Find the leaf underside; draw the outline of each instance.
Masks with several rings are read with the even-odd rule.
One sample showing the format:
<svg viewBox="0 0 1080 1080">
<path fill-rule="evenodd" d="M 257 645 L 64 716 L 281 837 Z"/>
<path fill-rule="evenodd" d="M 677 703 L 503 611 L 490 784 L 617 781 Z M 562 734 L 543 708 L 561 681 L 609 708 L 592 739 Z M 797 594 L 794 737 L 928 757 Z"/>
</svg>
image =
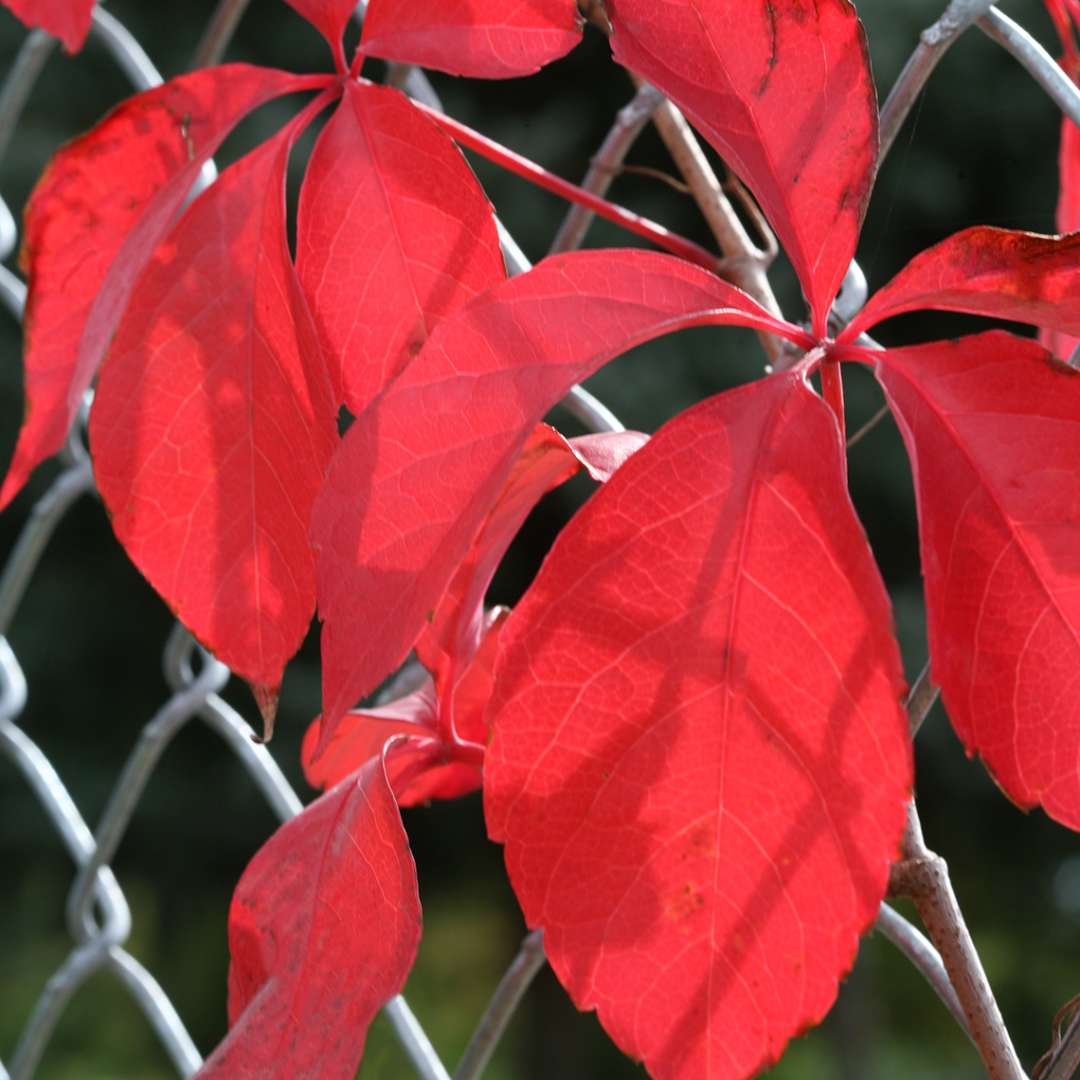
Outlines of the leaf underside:
<svg viewBox="0 0 1080 1080">
<path fill-rule="evenodd" d="M 278 830 L 254 857 L 239 881 L 229 912 L 229 1033 L 197 1074 L 199 1080 L 290 1080 L 301 1076 L 352 1077 L 360 1062 L 367 1029 L 379 1008 L 402 989 L 419 945 L 421 922 L 415 867 L 380 755 Z"/>
<path fill-rule="evenodd" d="M 504 78 L 527 75 L 570 51 L 581 40 L 581 20 L 575 0 L 532 0 L 525 4 L 507 4 L 494 0 L 378 0 L 372 3 L 365 19 L 361 47 L 365 55 L 432 68 L 452 74 L 484 78 Z"/>
<path fill-rule="evenodd" d="M 314 557 L 307 534 L 310 510 L 336 442 L 336 415 L 313 326 L 290 262 L 285 233 L 284 174 L 289 147 L 298 130 L 296 123 L 225 171 L 193 205 L 151 262 L 119 327 L 101 374 L 90 421 L 90 438 L 98 484 L 117 535 L 129 555 L 182 621 L 218 658 L 254 684 L 271 690 L 279 685 L 284 665 L 301 644 L 313 614 L 315 597 Z"/>
<path fill-rule="evenodd" d="M 1021 806 L 1041 805 L 1055 820 L 1080 829 L 1080 716 L 1076 708 L 1080 650 L 1080 416 L 1080 376 L 1052 360 L 1040 346 L 1002 331 L 883 353 L 876 369 L 912 459 L 917 491 L 932 670 L 952 723 L 969 751 L 979 753 L 1004 791 Z"/>
<path fill-rule="evenodd" d="M 769 0 L 612 0 L 606 5 L 613 26 L 612 47 L 615 59 L 668 94 L 753 192 L 795 268 L 819 333 L 824 330 L 826 314 L 853 257 L 876 166 L 878 142 L 876 97 L 863 30 L 849 0 L 795 0 L 779 5 Z"/>
<path fill-rule="evenodd" d="M 886 592 L 844 489 L 842 449 L 832 414 L 798 377 L 787 373 L 709 400 L 671 420 L 606 484 L 560 535 L 537 579 L 508 620 L 500 645 L 489 717 L 494 732 L 485 767 L 485 806 L 491 838 L 504 843 L 509 875 L 530 927 L 544 927 L 546 955 L 579 1008 L 594 1009 L 616 1042 L 658 1077 L 746 1077 L 779 1056 L 787 1040 L 824 1016 L 884 893 L 889 864 L 896 855 L 911 783 L 910 742 L 901 703 L 903 682 Z"/>
</svg>

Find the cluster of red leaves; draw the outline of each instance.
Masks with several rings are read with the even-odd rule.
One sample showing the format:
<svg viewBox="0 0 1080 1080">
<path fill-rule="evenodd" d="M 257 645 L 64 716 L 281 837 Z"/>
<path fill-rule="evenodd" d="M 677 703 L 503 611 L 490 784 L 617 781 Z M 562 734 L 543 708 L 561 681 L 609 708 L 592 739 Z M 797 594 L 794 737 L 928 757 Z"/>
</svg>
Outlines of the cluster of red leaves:
<svg viewBox="0 0 1080 1080">
<path fill-rule="evenodd" d="M 860 335 L 891 315 L 931 307 L 1028 322 L 1053 335 L 1080 336 L 1080 240 L 972 228 L 919 255 L 833 340 L 827 315 L 856 247 L 878 157 L 876 101 L 861 24 L 848 0 L 608 0 L 614 58 L 670 95 L 754 193 L 796 268 L 810 311 L 809 330 L 774 317 L 721 278 L 673 257 L 632 250 L 564 254 L 506 281 L 490 206 L 450 138 L 399 94 L 358 78 L 365 55 L 487 78 L 525 74 L 569 51 L 581 34 L 574 0 L 542 0 L 512 8 L 484 0 L 373 0 L 351 69 L 341 43 L 354 0 L 289 0 L 329 41 L 337 73 L 312 77 L 237 65 L 196 72 L 132 99 L 55 157 L 28 205 L 27 418 L 0 498 L 6 503 L 62 441 L 100 364 L 89 436 L 99 487 L 129 555 L 197 637 L 253 685 L 266 710 L 317 606 L 323 625 L 324 711 L 304 742 L 308 777 L 333 789 L 269 841 L 240 880 L 231 912 L 230 1034 L 200 1076 L 352 1075 L 374 1010 L 404 983 L 420 932 L 415 876 L 396 806 L 483 788 L 490 837 L 500 842 L 529 926 L 544 927 L 547 956 L 579 1008 L 594 1008 L 617 1043 L 660 1077 L 747 1076 L 778 1056 L 788 1038 L 824 1016 L 884 893 L 913 779 L 900 664 L 886 591 L 847 494 L 842 428 L 807 379 L 847 361 L 868 365 L 880 381 L 909 451 L 916 481 L 933 669 L 954 726 L 1012 799 L 1080 828 L 1080 474 L 1080 382 L 1039 345 L 1004 332 L 881 351 Z M 805 352 L 795 367 L 688 409 L 654 435 L 565 440 L 539 421 L 574 383 L 644 339 L 698 324 L 741 324 L 784 336 Z M 604 485 L 558 539 L 536 581 L 514 613 L 484 613 L 483 594 L 510 539 L 538 497 L 582 466 Z M 299 90 L 318 95 L 279 134 L 228 169 L 180 215 L 193 181 L 235 124 L 263 101 Z M 335 103 L 302 182 L 295 262 L 285 241 L 284 178 L 290 146 L 315 115 Z M 415 648 L 428 678 L 383 708 L 350 711 Z M 86 3 L 34 8 L 75 48 Z M 339 406 L 357 418 L 339 440 Z"/>
</svg>

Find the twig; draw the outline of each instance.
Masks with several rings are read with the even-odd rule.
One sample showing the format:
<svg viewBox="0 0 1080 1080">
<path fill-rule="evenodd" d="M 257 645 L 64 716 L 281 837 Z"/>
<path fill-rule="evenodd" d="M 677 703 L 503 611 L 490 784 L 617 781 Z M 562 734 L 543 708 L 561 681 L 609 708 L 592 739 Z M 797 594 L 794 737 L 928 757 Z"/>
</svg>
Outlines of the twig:
<svg viewBox="0 0 1080 1080">
<path fill-rule="evenodd" d="M 890 895 L 907 896 L 913 900 L 930 937 L 939 952 L 967 1019 L 969 1032 L 991 1080 L 1023 1080 L 1024 1074 L 954 893 L 945 861 L 926 847 L 915 805 L 913 800 L 908 807 L 908 819 L 901 846 L 902 858 L 893 868 L 890 877 Z"/>
<path fill-rule="evenodd" d="M 944 13 L 933 25 L 922 32 L 919 42 L 893 86 L 881 111 L 879 128 L 880 138 L 879 161 L 884 159 L 930 75 L 947 50 L 964 31 L 992 8 L 993 0 L 953 0 Z"/>
<path fill-rule="evenodd" d="M 930 661 L 926 662 L 909 693 L 907 700 L 907 709 L 911 736 L 915 736 L 939 696 L 939 689 L 932 681 L 930 671 Z"/>
<path fill-rule="evenodd" d="M 1054 1030 L 1053 1045 L 1034 1067 L 1032 1074 L 1033 1080 L 1071 1080 L 1080 1070 L 1080 994 L 1065 1005 L 1055 1017 L 1053 1026 Z M 1060 1028 L 1067 1023 L 1065 1031 L 1061 1033 Z"/>
<path fill-rule="evenodd" d="M 517 954 L 501 980 L 466 1048 L 462 1058 L 454 1074 L 454 1080 L 475 1080 L 487 1065 L 522 997 L 545 962 L 542 930 L 530 932 L 524 939 Z"/>
<path fill-rule="evenodd" d="M 189 67 L 194 70 L 219 64 L 248 5 L 249 0 L 220 0 L 218 5 L 193 55 Z"/>
<path fill-rule="evenodd" d="M 601 196 L 606 193 L 631 147 L 657 108 L 664 100 L 663 95 L 647 83 L 642 83 L 629 103 L 619 110 L 614 123 L 594 157 L 581 184 L 582 188 Z M 573 205 L 569 210 L 550 248 L 551 254 L 569 251 L 578 248 L 595 216 L 591 210 L 579 205 Z"/>
<path fill-rule="evenodd" d="M 681 195 L 688 196 L 692 195 L 689 185 L 664 170 L 640 164 L 624 165 L 611 171 L 616 174 L 629 175 L 636 175 L 656 180 L 664 184 Z"/>
<path fill-rule="evenodd" d="M 757 301 L 769 312 L 779 317 L 784 317 L 766 276 L 770 254 L 757 248 L 743 225 L 689 125 L 679 110 L 668 101 L 653 112 L 653 121 L 672 158 L 688 185 L 724 257 L 722 275 Z M 783 352 L 782 340 L 760 331 L 758 336 L 770 364 L 775 364 Z M 762 220 L 758 227 L 767 228 Z"/>
<path fill-rule="evenodd" d="M 856 445 L 880 423 L 887 414 L 889 410 L 888 405 L 882 405 L 872 417 L 868 420 L 847 439 L 846 448 L 850 449 Z"/>
<path fill-rule="evenodd" d="M 914 903 L 943 964 L 966 1021 L 962 1025 L 978 1051 L 991 1080 L 1022 1080 L 1025 1076 L 953 890 L 945 861 L 926 846 L 916 806 L 913 799 L 908 805 L 907 820 L 901 844 L 901 857 L 890 872 L 889 895 L 909 897 Z M 907 699 L 909 726 L 914 735 L 936 699 L 938 691 L 931 681 L 929 662 L 921 672 Z"/>
<path fill-rule="evenodd" d="M 1080 90 L 1040 43 L 1016 22 L 992 6 L 985 15 L 977 20 L 978 28 L 1009 52 L 1041 87 L 1067 117 L 1080 127 Z"/>
<path fill-rule="evenodd" d="M 968 1022 L 940 955 L 928 939 L 895 909 L 883 902 L 873 927 L 902 952 L 925 978 L 962 1029 L 971 1038 Z"/>
</svg>

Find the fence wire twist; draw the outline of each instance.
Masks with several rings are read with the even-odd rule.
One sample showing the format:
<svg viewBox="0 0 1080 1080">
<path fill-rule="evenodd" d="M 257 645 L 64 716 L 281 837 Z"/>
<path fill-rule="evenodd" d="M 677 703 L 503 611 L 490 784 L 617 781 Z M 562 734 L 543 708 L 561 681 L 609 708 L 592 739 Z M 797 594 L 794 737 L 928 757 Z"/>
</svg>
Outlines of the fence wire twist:
<svg viewBox="0 0 1080 1080">
<path fill-rule="evenodd" d="M 231 675 L 227 668 L 199 646 L 179 623 L 170 634 L 163 653 L 164 675 L 171 694 L 142 730 L 116 783 L 95 833 L 91 830 L 51 761 L 17 723 L 29 699 L 26 677 L 7 639 L 13 619 L 49 540 L 75 500 L 96 493 L 91 464 L 83 442 L 90 395 L 62 455 L 64 468 L 34 507 L 0 577 L 0 749 L 10 759 L 45 812 L 75 864 L 76 874 L 67 898 L 66 920 L 73 947 L 45 984 L 7 1064 L 0 1060 L 0 1080 L 30 1080 L 69 1001 L 93 974 L 105 970 L 114 975 L 146 1017 L 180 1076 L 193 1075 L 203 1061 L 179 1014 L 153 975 L 125 948 L 132 926 L 130 907 L 110 865 L 156 767 L 172 740 L 189 722 L 200 720 L 216 733 L 244 767 L 276 816 L 284 822 L 301 812 L 302 803 L 265 747 L 252 740 L 253 729 L 220 695 Z M 973 23 L 1014 55 L 1066 114 L 1080 124 L 1080 95 L 1037 42 L 985 0 L 953 0 L 945 17 L 924 38 L 911 61 L 922 67 L 907 80 L 909 92 L 917 94 L 948 40 Z M 39 30 L 29 33 L 0 90 L 0 160 L 7 152 L 23 108 L 57 41 Z M 139 43 L 116 18 L 99 6 L 93 12 L 91 40 L 106 51 L 138 92 L 160 84 L 163 79 Z M 398 996 L 383 1011 L 422 1080 L 450 1080 L 450 1076 L 405 1000 Z M 27 291 L 23 280 L 2 264 L 16 248 L 17 227 L 8 205 L 0 197 L 0 302 L 20 321 Z M 923 936 L 885 904 L 877 927 L 934 979 L 941 960 Z M 563 403 L 568 412 L 593 432 L 623 430 L 618 419 L 586 390 L 577 386 Z M 223 2 L 199 52 L 203 60 L 215 60 L 246 5 L 246 0 Z M 391 64 L 387 80 L 428 106 L 441 110 L 440 100 L 422 70 Z M 853 262 L 833 314 L 846 323 L 866 300 L 866 278 Z M 511 1009 L 543 958 L 538 934 L 528 937 L 516 964 L 530 972 L 507 998 Z M 523 273 L 531 264 L 501 222 L 497 223 L 509 273 Z M 493 1047 L 481 1037 L 470 1046 L 459 1072 L 473 1076 Z M 204 169 L 196 191 L 213 181 L 217 172 L 211 161 Z M 900 100 L 896 109 L 901 121 L 911 103 Z M 947 988 L 937 990 L 955 1011 Z M 495 1009 L 484 1020 L 501 1021 Z M 362 19 L 365 2 L 357 5 L 357 18 Z M 515 979 L 513 964 L 504 981 Z"/>
</svg>

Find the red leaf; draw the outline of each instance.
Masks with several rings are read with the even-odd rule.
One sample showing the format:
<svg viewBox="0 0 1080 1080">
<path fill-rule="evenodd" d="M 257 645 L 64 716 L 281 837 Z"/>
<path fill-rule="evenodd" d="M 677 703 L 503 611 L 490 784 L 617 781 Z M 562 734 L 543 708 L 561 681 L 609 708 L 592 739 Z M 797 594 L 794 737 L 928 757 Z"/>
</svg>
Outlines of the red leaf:
<svg viewBox="0 0 1080 1080">
<path fill-rule="evenodd" d="M 827 313 L 854 254 L 876 166 L 878 147 L 876 98 L 862 26 L 848 0 L 792 0 L 779 6 L 771 0 L 687 0 L 678 4 L 641 0 L 612 0 L 606 5 L 613 26 L 612 45 L 615 58 L 669 95 L 755 194 L 793 264 L 812 311 L 815 332 L 822 337 Z"/>
<path fill-rule="evenodd" d="M 1080 229 L 1080 130 L 1066 115 L 1062 120 L 1059 148 L 1059 192 L 1055 224 L 1058 234 L 1072 233 Z M 1062 66 L 1074 83 L 1080 80 L 1080 58 L 1073 29 L 1073 18 L 1080 13 L 1080 6 L 1073 0 L 1046 0 L 1046 7 L 1053 21 L 1063 48 Z M 1039 335 L 1040 342 L 1061 359 L 1069 359 L 1080 341 L 1077 337 L 1044 330 Z"/>
<path fill-rule="evenodd" d="M 307 534 L 310 510 L 336 442 L 336 416 L 311 320 L 290 263 L 285 234 L 284 172 L 290 144 L 312 113 L 310 107 L 290 127 L 231 167 L 195 202 L 149 265 L 120 325 L 101 375 L 89 425 L 96 477 L 118 537 L 135 563 L 190 630 L 221 660 L 251 682 L 275 688 L 285 664 L 301 643 L 315 607 L 314 560 Z"/>
<path fill-rule="evenodd" d="M 95 0 L 2 0 L 3 4 L 17 16 L 28 28 L 39 28 L 60 39 L 69 55 L 80 51 L 89 31 Z"/>
<path fill-rule="evenodd" d="M 961 231 L 919 254 L 884 287 L 877 292 L 837 340 L 848 341 L 883 320 L 914 310 L 949 310 L 1024 322 L 1074 335 L 1080 334 L 1080 235 L 1056 237 L 983 226 L 977 226 Z"/>
<path fill-rule="evenodd" d="M 25 323 L 26 414 L 12 464 L 0 490 L 0 509 L 16 495 L 33 469 L 61 447 L 142 269 L 173 222 L 202 167 L 239 120 L 272 97 L 321 85 L 327 80 L 238 64 L 186 75 L 126 101 L 95 128 L 57 153 L 33 191 L 26 212 L 26 240 L 22 260 L 31 277 Z"/>
<path fill-rule="evenodd" d="M 453 74 L 485 78 L 503 78 L 531 74 L 544 65 L 568 53 L 581 40 L 581 20 L 575 0 L 531 0 L 526 4 L 506 4 L 491 0 L 372 0 L 365 18 L 361 46 L 364 55 L 425 66 Z"/>
<path fill-rule="evenodd" d="M 785 373 L 704 402 L 671 421 L 593 498 L 564 531 L 503 632 L 489 717 L 494 731 L 485 766 L 485 804 L 490 836 L 504 844 L 508 872 L 530 927 L 543 926 L 548 959 L 580 1009 L 594 1009 L 615 1041 L 659 1078 L 747 1077 L 778 1057 L 788 1039 L 824 1017 L 885 892 L 890 861 L 896 856 L 912 778 L 900 663 L 885 589 L 846 493 L 843 451 L 835 420 L 797 374 Z"/>
<path fill-rule="evenodd" d="M 381 755 L 278 830 L 254 857 L 237 886 L 230 911 L 229 1034 L 197 1074 L 200 1080 L 247 1078 L 291 1080 L 296 1077 L 352 1078 L 359 1064 L 368 1027 L 381 1005 L 401 990 L 418 948 L 421 918 L 414 865 Z"/>
<path fill-rule="evenodd" d="M 331 787 L 355 772 L 379 753 L 388 739 L 395 735 L 412 736 L 410 742 L 399 749 L 388 763 L 388 778 L 400 806 L 421 805 L 435 799 L 453 799 L 480 788 L 481 772 L 478 765 L 454 760 L 453 745 L 441 741 L 438 732 L 438 708 L 433 684 L 430 677 L 419 690 L 383 707 L 348 711 L 334 730 L 325 749 L 319 755 L 315 752 L 319 742 L 321 718 L 317 718 L 308 728 L 302 744 L 301 759 L 306 779 L 316 788 Z M 477 713 L 482 719 L 486 697 Z"/>
<path fill-rule="evenodd" d="M 344 59 L 342 39 L 346 25 L 356 9 L 356 0 L 286 0 L 286 2 L 321 33 L 329 44 L 339 68 L 344 69 Z"/>
<path fill-rule="evenodd" d="M 1059 194 L 1056 211 L 1056 229 L 1061 234 L 1077 232 L 1080 228 L 1080 130 L 1068 117 L 1064 117 L 1062 122 L 1059 151 Z M 1080 341 L 1077 336 L 1044 330 L 1040 334 L 1040 341 L 1060 359 L 1068 360 Z"/>
<path fill-rule="evenodd" d="M 332 465 L 312 518 L 312 537 L 318 550 L 319 612 L 324 624 L 322 638 L 325 739 L 347 709 L 401 662 L 436 605 L 502 489 L 516 455 L 536 422 L 571 386 L 620 352 L 659 334 L 692 325 L 729 323 L 770 329 L 805 340 L 805 334 L 765 313 L 753 300 L 716 277 L 672 257 L 641 251 L 594 251 L 556 257 L 495 288 L 438 325 L 421 354 L 349 429 Z"/>
<path fill-rule="evenodd" d="M 1080 829 L 1080 723 L 1076 675 L 1080 665 L 1080 377 L 1052 361 L 1037 344 L 1000 332 L 879 354 L 877 369 L 914 464 L 933 672 L 953 724 L 970 752 L 979 752 L 1006 793 L 1023 807 L 1041 804 L 1053 818 Z"/>
<path fill-rule="evenodd" d="M 416 646 L 421 660 L 434 673 L 445 663 L 460 665 L 472 659 L 481 639 L 485 621 L 483 599 L 499 563 L 527 517 L 542 496 L 567 480 L 584 466 L 596 482 L 605 482 L 617 468 L 648 439 L 640 432 L 607 433 L 568 440 L 548 425 L 540 424 L 531 432 L 512 468 L 503 489 L 466 558 L 461 563 Z"/>
<path fill-rule="evenodd" d="M 1080 62 L 1080 52 L 1078 52 L 1068 5 L 1065 0 L 1044 0 L 1044 5 L 1054 25 L 1063 49 L 1063 56 L 1060 62 L 1068 74 L 1075 80 Z"/>
<path fill-rule="evenodd" d="M 311 304 L 339 396 L 355 414 L 415 357 L 436 321 L 506 276 L 491 208 L 471 170 L 451 140 L 395 90 L 349 82 L 342 103 L 319 138 L 303 183 L 299 212 L 297 271 Z"/>
<path fill-rule="evenodd" d="M 605 481 L 647 438 L 636 432 L 607 433 L 568 440 L 543 423 L 532 432 L 513 467 L 499 499 L 417 643 L 418 659 L 431 674 L 417 690 L 377 708 L 348 711 L 322 744 L 320 717 L 306 731 L 301 756 L 307 781 L 318 787 L 331 786 L 366 762 L 394 731 L 436 739 L 450 759 L 457 744 L 463 740 L 479 748 L 487 744 L 487 729 L 483 718 L 490 692 L 494 649 L 507 609 L 484 610 L 483 599 L 496 568 L 525 518 L 542 496 L 584 466 L 597 481 Z M 406 790 L 398 791 L 401 806 L 437 798 L 453 798 L 480 787 L 479 766 L 452 762 L 414 779 Z"/>
</svg>

